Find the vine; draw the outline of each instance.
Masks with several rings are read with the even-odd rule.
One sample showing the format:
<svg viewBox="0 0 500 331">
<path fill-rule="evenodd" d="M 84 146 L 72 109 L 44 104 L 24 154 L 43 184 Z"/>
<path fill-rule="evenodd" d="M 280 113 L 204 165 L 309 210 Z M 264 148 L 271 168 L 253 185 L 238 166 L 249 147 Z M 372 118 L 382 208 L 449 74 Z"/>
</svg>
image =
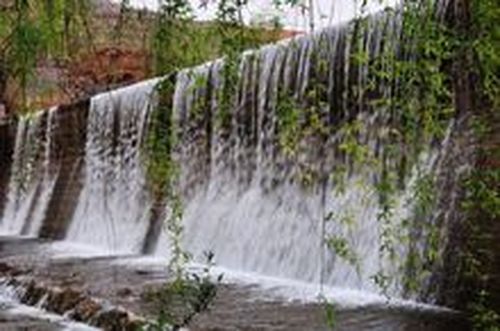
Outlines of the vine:
<svg viewBox="0 0 500 331">
<path fill-rule="evenodd" d="M 378 221 L 380 225 L 380 258 L 394 264 L 397 256 L 396 245 L 405 240 L 410 246 L 407 258 L 397 270 L 406 270 L 402 285 L 408 293 L 415 293 L 429 278 L 436 265 L 440 263 L 439 246 L 441 221 L 432 217 L 436 198 L 435 189 L 436 181 L 432 173 L 427 173 L 418 166 L 425 146 L 430 146 L 443 139 L 448 124 L 455 112 L 456 87 L 453 80 L 453 64 L 464 50 L 463 36 L 436 12 L 436 7 L 432 1 L 405 1 L 397 11 L 387 9 L 382 44 L 380 54 L 373 54 L 367 45 L 365 30 L 373 29 L 368 18 L 359 18 L 354 24 L 353 34 L 347 37 L 352 46 L 349 56 L 351 66 L 345 76 L 350 88 L 345 93 L 350 111 L 367 112 L 376 115 L 377 121 L 375 137 L 379 140 L 380 150 L 373 151 L 363 133 L 369 131 L 368 122 L 350 117 L 335 128 L 337 132 L 343 132 L 341 142 L 338 147 L 350 161 L 351 167 L 376 169 L 377 175 L 373 187 L 378 197 Z M 326 86 L 324 82 L 315 81 L 322 76 L 320 70 L 311 77 L 311 88 L 305 98 L 308 106 L 303 105 L 286 91 L 281 91 L 277 108 L 279 132 L 279 144 L 285 155 L 292 156 L 296 155 L 301 142 L 307 135 L 308 127 L 300 124 L 312 113 L 314 120 L 316 111 L 324 107 L 322 93 Z M 498 33 L 495 29 L 474 43 L 482 63 L 487 59 L 489 63 L 481 66 L 488 95 L 495 97 L 498 86 L 498 54 L 492 45 Z M 396 197 L 406 185 L 408 177 L 414 173 L 416 168 L 416 180 L 409 189 L 413 192 L 410 198 L 413 206 L 411 218 L 395 222 Z M 347 238 L 336 235 L 325 241 L 335 254 L 352 263 L 355 259 L 349 247 Z M 337 165 L 330 178 L 335 184 L 336 194 L 344 193 L 349 170 L 346 165 Z M 380 272 L 371 277 L 384 293 L 388 293 L 396 281 L 382 265 Z M 426 249 L 420 252 L 415 246 L 415 239 L 407 232 L 416 224 L 420 224 L 422 231 L 419 235 L 426 238 Z M 483 1 L 490 5 L 487 16 L 484 7 L 478 6 L 478 17 L 492 17 L 497 10 L 491 8 L 491 1 Z M 481 28 L 485 29 L 485 23 L 480 19 Z M 400 22 L 401 27 L 390 26 Z M 329 213 L 328 222 L 334 217 Z"/>
<path fill-rule="evenodd" d="M 218 32 L 221 36 L 221 48 L 224 55 L 224 61 L 221 74 L 223 80 L 223 84 L 218 96 L 218 112 L 217 117 L 219 126 L 223 131 L 224 136 L 229 136 L 232 123 L 232 111 L 234 104 L 234 97 L 237 91 L 239 77 L 240 55 L 244 50 L 246 37 L 242 14 L 243 7 L 247 4 L 247 0 L 222 0 L 218 3 L 217 16 L 217 26 Z"/>
<path fill-rule="evenodd" d="M 500 170 L 493 165 L 488 164 L 489 160 L 494 160 L 500 153 L 500 147 L 496 145 L 490 145 L 489 141 L 494 138 L 499 117 L 500 105 L 499 91 L 500 87 L 500 46 L 498 42 L 500 35 L 500 30 L 490 26 L 500 19 L 500 9 L 494 1 L 486 0 L 479 0 L 471 3 L 469 7 L 463 5 L 467 25 L 457 25 L 463 33 L 461 53 L 465 63 L 472 63 L 470 75 L 476 78 L 475 101 L 472 105 L 475 109 L 475 133 L 479 143 L 478 163 L 475 170 L 464 180 L 465 196 L 463 203 L 464 212 L 467 218 L 464 230 L 468 234 L 462 260 L 462 273 L 465 279 L 465 289 L 469 300 L 468 309 L 475 330 L 500 331 L 500 312 L 498 308 L 498 297 L 494 298 L 496 292 L 490 292 L 492 288 L 492 276 L 499 271 L 491 267 L 496 253 L 491 247 L 495 239 L 488 236 L 491 226 L 497 222 L 500 216 L 500 200 L 498 186 L 500 182 Z"/>
</svg>

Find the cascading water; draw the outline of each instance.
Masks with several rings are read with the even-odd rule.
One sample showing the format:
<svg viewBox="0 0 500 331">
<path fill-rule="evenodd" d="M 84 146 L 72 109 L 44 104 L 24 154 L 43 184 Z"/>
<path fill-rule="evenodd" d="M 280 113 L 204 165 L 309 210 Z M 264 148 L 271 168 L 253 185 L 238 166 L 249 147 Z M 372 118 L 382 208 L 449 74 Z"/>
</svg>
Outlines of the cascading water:
<svg viewBox="0 0 500 331">
<path fill-rule="evenodd" d="M 54 115 L 58 108 L 53 108 L 46 112 L 40 112 L 31 117 L 24 117 L 19 120 L 13 159 L 13 164 L 6 205 L 2 218 L 2 230 L 9 233 L 28 235 L 37 235 L 44 219 L 49 199 L 53 189 L 57 175 L 57 169 L 51 169 L 51 144 L 54 128 Z"/>
<path fill-rule="evenodd" d="M 325 127 L 334 127 L 349 121 L 362 122 L 364 129 L 360 134 L 361 140 L 377 154 L 382 154 L 382 140 L 379 136 L 382 114 L 367 115 L 362 101 L 350 100 L 350 86 L 367 84 L 367 70 L 365 66 L 350 68 L 350 30 L 346 27 L 326 30 L 313 36 L 306 36 L 265 47 L 259 51 L 246 53 L 240 63 L 236 94 L 231 100 L 231 121 L 227 128 L 221 126 L 222 108 L 220 96 L 224 87 L 223 61 L 179 72 L 174 99 L 174 112 L 179 131 L 178 156 L 182 171 L 180 185 L 185 195 L 185 207 L 183 223 L 185 227 L 184 243 L 187 250 L 201 261 L 206 251 L 214 252 L 218 263 L 233 270 L 248 271 L 311 282 L 375 291 L 376 287 L 371 278 L 384 268 L 399 279 L 404 258 L 405 247 L 395 243 L 394 249 L 402 260 L 391 264 L 389 258 L 380 254 L 382 226 L 378 220 L 380 211 L 373 182 L 378 172 L 368 169 L 351 169 L 344 194 L 335 194 L 335 184 L 329 177 L 339 165 L 349 168 L 350 162 L 339 156 L 345 133 L 338 131 L 325 137 L 314 131 L 297 141 L 297 151 L 290 157 L 280 151 L 280 110 L 284 94 L 294 100 L 296 106 L 305 109 L 317 84 L 323 84 L 328 94 L 312 115 Z M 363 48 L 372 57 L 394 49 L 394 43 L 382 43 L 383 37 L 396 35 L 400 25 L 398 19 L 379 15 L 367 20 Z M 341 238 L 360 259 L 350 264 L 326 245 L 326 238 Z M 394 227 L 409 216 L 409 190 L 400 192 L 394 204 Z M 426 168 L 432 168 L 436 160 L 436 152 L 421 157 Z M 160 239 L 158 254 L 167 254 L 168 238 L 166 234 Z M 302 126 L 307 120 L 306 115 L 300 115 Z M 321 63 L 327 67 L 320 73 Z M 391 291 L 398 291 L 396 284 Z"/>
<path fill-rule="evenodd" d="M 91 102 L 86 133 L 84 183 L 70 227 L 66 237 L 67 240 L 90 244 L 102 247 L 112 252 L 139 252 L 148 226 L 148 196 L 145 186 L 145 178 L 141 160 L 140 147 L 144 141 L 148 115 L 152 106 L 153 94 L 157 80 L 151 80 L 132 87 L 92 97 Z"/>
<path fill-rule="evenodd" d="M 215 254 L 217 263 L 227 268 L 325 284 L 374 291 L 375 287 L 370 278 L 383 268 L 401 278 L 400 265 L 394 265 L 380 253 L 381 235 L 386 229 L 378 220 L 379 208 L 373 185 L 379 175 L 369 165 L 365 168 L 356 167 L 343 150 L 348 132 L 340 129 L 344 123 L 363 123 L 356 137 L 365 144 L 373 155 L 380 157 L 384 150 L 383 124 L 388 120 L 385 113 L 370 114 L 367 100 L 352 91 L 369 83 L 367 65 L 353 65 L 351 58 L 353 48 L 364 50 L 372 59 L 386 52 L 398 53 L 397 37 L 402 26 L 398 13 L 373 15 L 355 34 L 360 37 L 353 41 L 351 27 L 342 25 L 311 36 L 303 36 L 244 54 L 240 62 L 237 82 L 225 81 L 223 60 L 180 72 L 177 77 L 174 97 L 174 123 L 178 141 L 174 156 L 181 168 L 179 184 L 184 204 L 184 247 L 199 260 L 208 249 Z M 92 98 L 86 124 L 82 174 L 73 213 L 64 236 L 65 240 L 93 245 L 112 253 L 142 253 L 151 223 L 153 203 L 147 187 L 141 152 L 147 132 L 149 115 L 156 104 L 155 87 L 159 80 L 152 80 Z M 5 232 L 35 234 L 41 222 L 52 222 L 42 216 L 58 170 L 50 170 L 51 115 L 46 125 L 42 120 L 43 114 L 19 120 L 7 205 L 3 214 L 1 228 Z M 301 109 L 295 123 L 307 133 L 298 138 L 294 126 L 289 134 L 296 148 L 286 154 L 280 145 L 287 119 L 282 117 L 283 108 L 292 114 Z M 334 250 L 327 248 L 327 238 L 342 238 L 360 258 L 356 263 L 349 264 Z M 410 208 L 407 203 L 409 189 L 401 189 L 394 204 L 394 224 L 409 216 Z M 340 184 L 330 176 L 341 167 L 347 170 L 344 194 L 335 194 Z M 421 163 L 430 169 L 436 168 L 439 146 L 421 157 Z M 156 245 L 156 255 L 169 254 L 169 237 L 163 230 Z M 393 249 L 402 259 L 408 248 L 397 243 Z M 383 96 L 391 95 L 391 88 L 381 83 L 378 93 Z M 230 98 L 223 103 L 221 96 L 230 84 Z M 43 157 L 33 157 L 31 152 L 46 148 Z M 45 133 L 42 145 L 35 142 L 41 131 Z M 395 284 L 392 290 L 399 293 Z"/>
</svg>

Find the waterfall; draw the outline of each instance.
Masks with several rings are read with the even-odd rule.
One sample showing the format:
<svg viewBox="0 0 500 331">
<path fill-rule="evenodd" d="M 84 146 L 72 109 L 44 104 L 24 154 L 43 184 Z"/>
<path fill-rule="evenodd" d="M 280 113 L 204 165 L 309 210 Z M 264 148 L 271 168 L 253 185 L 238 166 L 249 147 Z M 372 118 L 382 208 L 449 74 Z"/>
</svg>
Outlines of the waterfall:
<svg viewBox="0 0 500 331">
<path fill-rule="evenodd" d="M 2 231 L 9 233 L 28 235 L 37 235 L 42 223 L 55 182 L 57 175 L 57 169 L 51 169 L 51 143 L 54 130 L 54 115 L 58 108 L 53 108 L 46 112 L 39 112 L 32 116 L 26 116 L 21 118 L 18 123 L 11 177 L 8 190 L 7 203 L 2 218 Z"/>
<path fill-rule="evenodd" d="M 345 26 L 328 29 L 311 36 L 303 36 L 264 47 L 258 51 L 245 53 L 240 62 L 236 93 L 232 99 L 230 128 L 222 128 L 220 121 L 220 95 L 224 85 L 223 60 L 178 73 L 174 101 L 174 112 L 178 130 L 178 160 L 182 170 L 180 181 L 185 203 L 183 224 L 185 228 L 184 241 L 185 249 L 201 262 L 206 251 L 213 252 L 218 263 L 233 270 L 252 272 L 319 283 L 373 291 L 378 290 L 371 278 L 382 269 L 390 269 L 396 278 L 400 277 L 406 249 L 402 244 L 396 243 L 394 248 L 401 260 L 394 264 L 380 253 L 382 227 L 376 217 L 380 212 L 373 180 L 379 175 L 375 170 L 350 168 L 351 162 L 342 157 L 341 146 L 345 133 L 333 131 L 327 138 L 314 132 L 296 142 L 299 150 L 290 157 L 279 151 L 279 109 L 283 94 L 289 96 L 297 106 L 305 110 L 316 85 L 323 84 L 327 92 L 315 115 L 324 126 L 331 128 L 350 121 L 360 121 L 365 129 L 360 134 L 361 140 L 377 154 L 382 155 L 383 139 L 379 135 L 385 114 L 371 114 L 365 101 L 350 96 L 350 85 L 367 85 L 367 66 L 350 67 L 351 28 Z M 394 51 L 395 44 L 382 41 L 384 36 L 396 36 L 400 28 L 398 17 L 378 15 L 367 20 L 362 46 L 372 58 L 385 51 Z M 350 264 L 326 247 L 326 239 L 331 236 L 344 238 L 360 261 Z M 409 189 L 403 189 L 396 196 L 393 221 L 396 228 L 411 212 Z M 329 177 L 339 165 L 347 167 L 350 173 L 344 194 L 335 194 L 335 184 Z M 437 153 L 428 148 L 421 158 L 421 168 L 434 169 Z M 168 254 L 168 234 L 162 234 L 157 254 Z M 382 87 L 382 95 L 389 95 L 389 87 Z M 324 63 L 326 70 L 321 72 L 318 63 Z M 398 284 L 391 291 L 401 291 Z M 312 183 L 303 184 L 310 176 Z M 302 114 L 301 123 L 307 121 Z M 412 180 L 407 178 L 407 188 Z"/>
<path fill-rule="evenodd" d="M 148 207 L 149 203 L 147 191 L 145 189 L 145 176 L 142 166 L 140 148 L 145 137 L 145 130 L 155 87 L 157 80 L 151 80 L 134 86 L 95 96 L 91 100 L 87 126 L 86 130 L 87 134 L 84 158 L 85 162 L 83 186 L 66 239 L 102 247 L 112 252 L 139 252 L 147 229 Z"/>
<path fill-rule="evenodd" d="M 301 36 L 244 53 L 238 61 L 237 81 L 224 81 L 224 59 L 181 71 L 177 75 L 173 97 L 173 120 L 177 143 L 173 155 L 181 170 L 178 182 L 184 205 L 182 245 L 198 261 L 202 261 L 204 252 L 212 250 L 219 265 L 234 270 L 370 291 L 377 291 L 372 279 L 381 269 L 387 269 L 397 278 L 390 290 L 397 295 L 401 294 L 402 263 L 409 248 L 400 240 L 393 245 L 396 263 L 380 252 L 382 233 L 387 230 L 378 218 L 380 210 L 374 186 L 380 176 L 373 164 L 359 167 L 345 151 L 345 141 L 350 132 L 342 129 L 344 124 L 352 124 L 357 138 L 377 160 L 383 157 L 388 133 L 384 130 L 390 118 L 389 110 L 372 112 L 368 96 L 356 92 L 368 86 L 370 75 L 367 63 L 355 64 L 351 57 L 354 49 L 365 51 L 370 61 L 384 54 L 401 55 L 398 42 L 401 26 L 400 13 L 389 12 L 370 16 L 360 26 L 340 25 L 312 35 Z M 150 115 L 158 102 L 155 87 L 161 79 L 155 79 L 92 97 L 84 123 L 73 129 L 72 141 L 77 142 L 78 131 L 84 131 L 83 155 L 62 155 L 74 164 L 82 164 L 81 175 L 78 166 L 68 167 L 79 180 L 69 183 L 59 175 L 58 166 L 52 166 L 52 140 L 55 130 L 75 124 L 61 120 L 56 127 L 53 123 L 55 109 L 18 120 L 8 196 L 0 227 L 7 233 L 37 235 L 41 225 L 53 224 L 54 220 L 45 216 L 55 186 L 59 195 L 71 190 L 70 210 L 59 239 L 91 245 L 112 253 L 142 253 L 145 246 L 156 247 L 155 255 L 169 255 L 169 237 L 165 230 L 150 236 L 154 215 L 154 200 L 149 191 L 141 150 L 148 132 Z M 403 180 L 395 195 L 392 223 L 395 228 L 411 215 L 411 188 L 417 172 L 413 170 Z M 417 165 L 420 170 L 435 171 L 443 157 L 447 140 L 425 145 Z M 349 245 L 356 256 L 344 258 L 327 246 L 329 238 L 340 238 Z M 293 123 L 288 138 L 294 142 L 292 150 L 286 153 L 282 144 L 285 121 Z M 375 93 L 388 98 L 394 90 L 380 80 Z M 344 185 L 331 176 L 341 168 Z M 225 86 L 230 88 L 230 98 L 222 103 Z M 391 165 L 398 168 L 403 161 L 395 157 Z M 400 237 L 408 236 L 410 229 L 400 228 Z M 300 137 L 294 125 L 306 131 Z M 342 185 L 344 194 L 337 193 Z M 297 118 L 286 119 L 291 114 Z"/>
</svg>

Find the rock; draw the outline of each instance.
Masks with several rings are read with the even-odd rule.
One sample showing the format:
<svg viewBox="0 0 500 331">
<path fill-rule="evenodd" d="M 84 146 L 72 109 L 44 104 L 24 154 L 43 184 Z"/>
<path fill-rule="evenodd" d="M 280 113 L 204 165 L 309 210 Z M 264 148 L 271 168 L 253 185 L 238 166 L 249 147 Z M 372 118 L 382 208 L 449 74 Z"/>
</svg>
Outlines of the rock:
<svg viewBox="0 0 500 331">
<path fill-rule="evenodd" d="M 13 277 L 18 276 L 24 273 L 28 273 L 26 271 L 22 270 L 11 265 L 7 263 L 1 262 L 0 265 L 0 275 L 4 277 L 9 277 L 9 276 Z"/>
<path fill-rule="evenodd" d="M 73 311 L 70 315 L 71 318 L 77 321 L 87 322 L 91 321 L 94 317 L 98 315 L 98 314 L 101 309 L 101 305 L 92 298 L 82 298 L 82 300 L 78 302 L 77 306 L 75 307 Z"/>
<path fill-rule="evenodd" d="M 131 331 L 142 330 L 142 327 L 145 325 L 146 321 L 138 316 L 135 315 L 129 312 L 128 321 L 126 325 L 124 325 L 126 331 Z"/>
<path fill-rule="evenodd" d="M 128 314 L 124 311 L 117 309 L 112 309 L 107 311 L 101 312 L 97 318 L 95 325 L 107 331 L 118 331 L 125 330 L 123 326 L 127 323 L 128 319 Z"/>
<path fill-rule="evenodd" d="M 46 293 L 46 288 L 45 290 L 42 286 L 38 286 L 35 282 L 36 281 L 31 280 L 26 284 L 24 285 L 25 289 L 24 293 L 21 298 L 21 302 L 22 302 L 27 305 L 31 305 L 33 306 L 38 304 L 42 299 Z"/>
<path fill-rule="evenodd" d="M 61 315 L 77 306 L 80 301 L 83 300 L 83 296 L 81 292 L 70 288 L 54 290 L 49 293 L 46 305 L 46 309 Z"/>
<path fill-rule="evenodd" d="M 139 269 L 134 271 L 136 272 L 135 273 L 139 275 L 147 275 L 152 273 L 153 272 L 149 270 L 145 270 Z"/>
<path fill-rule="evenodd" d="M 117 291 L 117 295 L 121 297 L 127 297 L 132 295 L 133 293 L 133 291 L 129 288 L 122 288 Z"/>
<path fill-rule="evenodd" d="M 13 269 L 14 269 L 11 265 L 2 262 L 1 264 L 0 262 L 0 274 L 3 275 L 10 275 Z M 1 113 L 0 116 L 1 118 Z"/>
<path fill-rule="evenodd" d="M 114 308 L 109 310 L 101 312 L 96 321 L 95 325 L 107 331 L 134 331 L 139 330 L 142 325 L 144 325 L 145 321 L 134 315 L 120 308 Z"/>
<path fill-rule="evenodd" d="M 15 278 L 7 278 L 5 281 L 6 285 L 14 287 L 16 287 L 20 285 L 20 282 Z"/>
<path fill-rule="evenodd" d="M 109 308 L 104 309 L 103 304 L 99 300 L 87 296 L 80 290 L 70 287 L 52 287 L 45 284 L 37 284 L 33 279 L 25 280 L 14 278 L 7 278 L 7 284 L 16 288 L 22 289 L 22 293 L 21 302 L 31 306 L 40 305 L 43 299 L 42 308 L 50 312 L 66 316 L 71 319 L 101 328 L 106 331 L 138 331 L 145 321 L 138 316 L 134 315 L 122 308 L 104 305 Z M 118 290 L 119 295 L 124 296 L 129 296 L 133 294 L 132 289 L 126 287 Z M 10 272 L 10 266 L 5 264 L 0 264 L 0 272 Z"/>
</svg>

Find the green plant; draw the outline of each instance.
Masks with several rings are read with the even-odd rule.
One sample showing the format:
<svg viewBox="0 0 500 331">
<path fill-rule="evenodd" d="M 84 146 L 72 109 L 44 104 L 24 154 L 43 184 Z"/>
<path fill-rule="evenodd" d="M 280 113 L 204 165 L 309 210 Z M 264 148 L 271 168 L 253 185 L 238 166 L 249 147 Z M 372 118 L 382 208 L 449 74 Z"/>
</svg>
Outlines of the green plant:
<svg viewBox="0 0 500 331">
<path fill-rule="evenodd" d="M 467 10 L 470 21 L 436 15 L 433 1 L 407 0 L 398 11 L 387 10 L 387 23 L 401 18 L 401 30 L 393 30 L 386 26 L 380 53 L 374 56 L 365 45 L 365 31 L 371 28 L 367 18 L 360 18 L 354 22 L 346 43 L 350 60 L 348 74 L 344 81 L 343 101 L 334 104 L 348 109 L 330 109 L 338 114 L 344 111 L 378 114 L 374 135 L 383 147 L 381 152 L 375 154 L 362 138 L 362 133 L 375 129 L 357 118 L 345 120 L 334 129 L 343 137 L 337 148 L 351 161 L 349 165 L 337 164 L 330 177 L 335 184 L 334 195 L 345 193 L 346 180 L 354 167 L 358 171 L 368 167 L 377 172 L 376 179 L 372 185 L 378 196 L 380 232 L 380 259 L 395 262 L 395 246 L 400 242 L 410 244 L 407 259 L 400 267 L 406 274 L 403 285 L 410 294 L 418 292 L 440 261 L 440 220 L 433 217 L 435 205 L 435 179 L 432 173 L 424 173 L 418 166 L 420 157 L 425 148 L 443 137 L 449 122 L 461 106 L 457 104 L 457 96 L 463 94 L 463 86 L 456 83 L 457 76 L 467 74 L 466 66 L 480 79 L 479 95 L 484 96 L 489 113 L 498 112 L 498 76 L 500 59 L 498 50 L 499 28 L 490 28 L 499 18 L 499 9 L 489 0 L 474 1 Z M 295 100 L 286 89 L 280 91 L 277 109 L 280 146 L 285 155 L 294 156 L 299 152 L 300 142 L 309 134 L 304 119 L 311 115 L 312 123 L 320 123 L 321 111 L 327 101 L 323 96 L 326 86 L 322 79 L 321 49 L 325 47 L 319 43 L 313 54 L 314 67 L 308 92 L 303 100 Z M 410 218 L 395 222 L 394 213 L 396 205 L 395 197 L 400 193 L 416 166 L 418 175 L 411 189 L 413 210 Z M 353 262 L 347 238 L 341 235 L 335 235 L 324 241 L 335 254 Z M 488 194 L 472 204 L 489 211 L 489 217 L 496 217 L 496 203 L 494 190 L 487 190 Z M 380 271 L 372 278 L 386 294 L 395 280 L 383 265 Z M 420 228 L 420 235 L 425 238 L 426 247 L 423 251 L 417 248 L 415 241 L 403 232 L 416 225 Z M 360 80 L 352 80 L 352 74 L 359 74 Z M 487 130 L 487 120 L 482 122 L 482 128 Z"/>
<path fill-rule="evenodd" d="M 16 104 L 21 110 L 29 110 L 30 106 L 27 91 L 29 84 L 33 80 L 38 63 L 41 58 L 56 59 L 63 58 L 74 51 L 75 42 L 89 36 L 86 18 L 91 9 L 86 2 L 71 0 L 46 0 L 40 1 L 16 0 L 6 4 L 0 15 L 0 56 L 1 62 L 6 64 L 0 68 L 3 82 L 0 92 L 0 101 L 7 103 L 6 88 L 8 84 L 15 85 L 19 90 L 20 97 Z M 92 42 L 88 38 L 87 44 Z"/>
<path fill-rule="evenodd" d="M 471 319 L 472 321 L 472 326 L 474 330 L 493 331 L 500 331 L 500 315 L 490 307 L 487 292 L 484 290 L 480 290 L 476 297 L 468 307 L 472 315 Z"/>
<path fill-rule="evenodd" d="M 214 264 L 214 254 L 210 252 L 205 253 L 206 261 L 205 266 L 200 274 L 195 272 L 187 274 L 182 278 L 176 278 L 171 282 L 167 283 L 163 288 L 158 291 L 153 291 L 146 294 L 146 298 L 152 302 L 157 309 L 156 320 L 144 326 L 143 330 L 152 331 L 164 331 L 177 330 L 182 327 L 186 327 L 196 315 L 204 311 L 208 310 L 216 296 L 218 287 L 223 277 L 222 273 L 214 281 L 210 271 Z"/>
<path fill-rule="evenodd" d="M 164 79 L 157 85 L 156 89 L 158 104 L 152 111 L 152 116 L 145 147 L 145 157 L 149 186 L 155 200 L 163 202 L 162 206 L 166 208 L 166 214 L 165 225 L 170 241 L 172 258 L 169 263 L 169 270 L 174 273 L 176 279 L 181 280 L 184 278 L 184 268 L 190 257 L 189 253 L 182 248 L 182 241 L 183 227 L 182 223 L 183 211 L 183 202 L 177 186 L 179 174 L 179 167 L 174 155 L 177 142 L 176 128 L 173 116 L 173 106 L 172 102 L 174 86 L 174 82 L 172 76 Z"/>
<path fill-rule="evenodd" d="M 325 317 L 327 324 L 327 325 L 330 330 L 334 330 L 336 329 L 337 321 L 337 315 L 335 306 L 325 298 L 320 296 L 319 301 L 323 303 L 325 308 Z"/>
</svg>

